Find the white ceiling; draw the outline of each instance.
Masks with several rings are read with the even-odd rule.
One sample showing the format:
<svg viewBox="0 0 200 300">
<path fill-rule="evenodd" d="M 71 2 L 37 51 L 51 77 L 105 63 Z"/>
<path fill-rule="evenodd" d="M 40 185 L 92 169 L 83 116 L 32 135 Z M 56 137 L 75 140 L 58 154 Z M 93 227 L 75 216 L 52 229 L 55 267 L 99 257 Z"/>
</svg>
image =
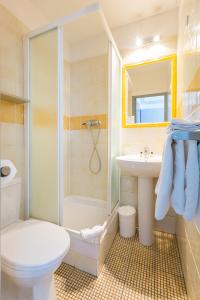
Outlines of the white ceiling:
<svg viewBox="0 0 200 300">
<path fill-rule="evenodd" d="M 107 36 L 105 32 L 100 14 L 96 12 L 87 15 L 78 19 L 74 22 L 70 22 L 64 25 L 64 37 L 65 39 L 69 44 L 78 42 L 83 41 L 89 38 L 95 37 L 99 35 L 104 33 Z"/>
<path fill-rule="evenodd" d="M 93 0 L 17 0 L 0 0 L 0 3 L 4 6 L 13 14 L 25 24 L 28 28 L 32 30 L 47 24 L 59 18 L 69 14 L 89 4 L 96 2 L 98 1 Z M 176 8 L 178 6 L 179 0 L 110 0 L 99 0 L 100 4 L 101 4 L 108 23 L 111 28 L 114 28 L 142 19 Z"/>
</svg>

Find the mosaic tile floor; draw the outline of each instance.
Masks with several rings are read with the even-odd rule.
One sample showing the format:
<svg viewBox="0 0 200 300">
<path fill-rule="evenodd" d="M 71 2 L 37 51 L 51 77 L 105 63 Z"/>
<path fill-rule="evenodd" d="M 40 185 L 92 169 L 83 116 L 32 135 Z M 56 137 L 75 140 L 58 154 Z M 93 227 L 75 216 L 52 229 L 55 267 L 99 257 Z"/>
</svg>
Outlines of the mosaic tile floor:
<svg viewBox="0 0 200 300">
<path fill-rule="evenodd" d="M 172 235 L 159 232 L 155 232 L 156 239 L 155 244 L 151 247 L 145 247 L 140 244 L 138 240 L 138 233 L 134 238 L 128 239 L 124 239 L 117 234 L 109 253 L 102 271 L 98 278 L 76 269 L 75 268 L 63 263 L 60 268 L 56 271 L 55 276 L 58 300 L 134 300 L 187 300 L 185 285 L 176 238 Z"/>
</svg>

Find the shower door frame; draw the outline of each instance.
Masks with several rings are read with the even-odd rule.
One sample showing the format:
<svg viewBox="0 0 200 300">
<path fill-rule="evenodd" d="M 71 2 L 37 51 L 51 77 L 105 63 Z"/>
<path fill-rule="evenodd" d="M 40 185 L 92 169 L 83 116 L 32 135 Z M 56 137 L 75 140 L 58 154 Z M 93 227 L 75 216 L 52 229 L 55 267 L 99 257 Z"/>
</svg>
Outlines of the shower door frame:
<svg viewBox="0 0 200 300">
<path fill-rule="evenodd" d="M 122 69 L 123 61 L 119 51 L 116 43 L 114 39 L 111 31 L 109 27 L 102 8 L 103 7 L 99 6 L 99 11 L 104 29 L 107 34 L 108 38 L 108 117 L 108 153 L 107 151 L 108 159 L 108 169 L 107 176 L 108 174 L 107 193 L 107 214 L 109 217 L 116 206 L 117 206 L 120 200 L 120 184 L 118 188 L 119 198 L 119 199 L 115 206 L 115 207 L 112 208 L 112 172 L 111 153 L 111 149 L 112 145 L 111 144 L 112 122 L 111 120 L 112 114 L 111 115 L 112 109 L 112 46 L 114 49 L 119 59 L 121 68 L 121 72 L 120 76 L 122 81 Z M 121 150 L 121 131 L 122 123 L 121 121 L 122 101 L 120 101 L 120 142 L 119 140 L 120 146 L 120 152 Z M 120 95 L 122 98 L 122 85 L 120 88 Z"/>
<path fill-rule="evenodd" d="M 63 129 L 63 64 L 63 29 L 61 25 L 53 23 L 49 25 L 35 31 L 31 32 L 24 37 L 24 55 L 25 59 L 24 80 L 24 93 L 26 97 L 30 100 L 30 103 L 26 105 L 25 112 L 25 200 L 25 219 L 28 219 L 30 217 L 31 185 L 30 183 L 31 179 L 31 148 L 30 144 L 31 136 L 31 125 L 30 123 L 31 109 L 30 90 L 31 92 L 30 81 L 30 40 L 33 38 L 46 33 L 52 30 L 57 30 L 57 47 L 58 51 L 57 62 L 58 69 L 57 84 L 57 135 L 57 172 L 58 176 L 57 181 L 57 205 L 58 209 L 57 218 L 57 224 L 61 224 L 61 217 L 63 193 L 64 188 L 63 177 L 64 172 L 63 161 L 63 148 L 64 144 L 62 131 Z"/>
<path fill-rule="evenodd" d="M 57 199 L 58 209 L 57 224 L 62 225 L 62 219 L 64 195 L 64 136 L 63 129 L 64 103 L 63 90 L 64 86 L 63 77 L 64 57 L 63 52 L 63 27 L 67 24 L 75 21 L 84 16 L 97 12 L 99 13 L 102 21 L 102 24 L 108 37 L 108 47 L 109 45 L 108 54 L 108 114 L 111 114 L 111 74 L 112 70 L 110 61 L 111 59 L 111 47 L 114 47 L 122 66 L 122 59 L 107 22 L 102 9 L 99 3 L 96 3 L 86 6 L 72 14 L 61 18 L 49 24 L 31 32 L 24 36 L 23 42 L 24 48 L 24 96 L 30 100 L 30 79 L 29 75 L 30 69 L 30 39 L 46 32 L 56 29 L 58 33 L 57 48 L 58 46 L 58 77 L 57 81 L 58 85 L 57 102 L 58 124 L 58 143 L 57 148 L 58 174 L 59 174 L 57 183 L 58 189 L 58 195 Z M 30 138 L 30 124 L 31 106 L 30 103 L 25 106 L 24 122 L 25 126 L 25 197 L 25 219 L 28 219 L 30 215 L 30 195 L 31 191 L 30 182 L 31 155 Z M 111 164 L 110 159 L 111 147 L 110 143 L 111 139 L 111 123 L 109 119 L 108 124 L 108 173 L 107 196 L 107 207 L 108 215 L 112 214 L 111 191 Z"/>
<path fill-rule="evenodd" d="M 115 43 L 115 41 L 109 41 L 109 64 L 108 69 L 109 67 L 108 75 L 109 73 L 108 84 L 108 116 L 109 114 L 108 123 L 108 188 L 107 192 L 108 196 L 108 215 L 111 215 L 115 208 L 118 204 L 120 200 L 120 171 L 119 174 L 119 181 L 118 192 L 119 198 L 114 207 L 112 207 L 112 153 L 111 149 L 112 145 L 112 137 L 111 139 L 112 131 L 112 86 L 113 88 L 112 79 L 112 68 L 113 70 L 112 61 L 112 48 L 114 49 L 117 55 L 120 62 L 120 71 L 121 69 L 120 75 L 121 81 L 120 92 L 120 96 L 122 99 L 122 59 Z M 120 128 L 119 139 L 119 143 L 120 153 L 121 151 L 121 134 L 122 122 L 121 118 L 122 112 L 122 100 L 121 98 L 120 105 Z"/>
</svg>

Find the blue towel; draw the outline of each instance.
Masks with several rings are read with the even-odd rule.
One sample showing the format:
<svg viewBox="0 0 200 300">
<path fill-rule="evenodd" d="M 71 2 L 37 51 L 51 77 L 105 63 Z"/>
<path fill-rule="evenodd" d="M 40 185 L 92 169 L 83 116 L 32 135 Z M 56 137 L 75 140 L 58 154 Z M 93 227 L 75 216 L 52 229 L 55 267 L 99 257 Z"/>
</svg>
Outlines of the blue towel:
<svg viewBox="0 0 200 300">
<path fill-rule="evenodd" d="M 156 187 L 156 192 L 157 196 L 155 210 L 155 218 L 158 220 L 162 220 L 166 215 L 169 209 L 170 205 L 170 199 L 172 191 L 173 183 L 173 150 L 172 146 L 173 142 L 172 138 L 172 134 L 170 133 L 167 138 L 164 148 L 163 155 L 161 170 L 159 178 Z"/>
<path fill-rule="evenodd" d="M 174 145 L 174 169 L 173 184 L 173 188 L 171 196 L 171 205 L 177 214 L 181 215 L 184 213 L 185 205 L 185 156 L 184 141 L 178 139 Z"/>
<path fill-rule="evenodd" d="M 199 161 L 198 156 L 197 141 L 193 140 L 189 140 L 191 141 L 188 141 L 188 145 L 187 158 L 185 176 L 185 206 L 183 215 L 186 220 L 192 220 L 196 213 L 197 207 L 198 207 L 199 193 Z"/>
</svg>

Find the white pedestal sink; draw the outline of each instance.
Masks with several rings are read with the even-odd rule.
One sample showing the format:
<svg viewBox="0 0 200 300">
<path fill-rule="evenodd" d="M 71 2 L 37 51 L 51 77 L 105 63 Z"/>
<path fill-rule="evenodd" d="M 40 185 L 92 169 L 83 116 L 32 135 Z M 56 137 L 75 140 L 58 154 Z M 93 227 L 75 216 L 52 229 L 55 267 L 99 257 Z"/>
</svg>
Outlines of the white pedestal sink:
<svg viewBox="0 0 200 300">
<path fill-rule="evenodd" d="M 139 240 L 143 245 L 147 246 L 151 246 L 154 241 L 154 236 L 153 232 L 154 228 L 154 194 L 153 179 L 159 176 L 161 165 L 162 160 L 161 156 L 150 156 L 147 158 L 141 157 L 138 155 L 127 155 L 123 156 L 120 156 L 116 158 L 121 169 L 124 174 L 131 176 L 138 176 L 138 209 L 139 231 Z"/>
</svg>

